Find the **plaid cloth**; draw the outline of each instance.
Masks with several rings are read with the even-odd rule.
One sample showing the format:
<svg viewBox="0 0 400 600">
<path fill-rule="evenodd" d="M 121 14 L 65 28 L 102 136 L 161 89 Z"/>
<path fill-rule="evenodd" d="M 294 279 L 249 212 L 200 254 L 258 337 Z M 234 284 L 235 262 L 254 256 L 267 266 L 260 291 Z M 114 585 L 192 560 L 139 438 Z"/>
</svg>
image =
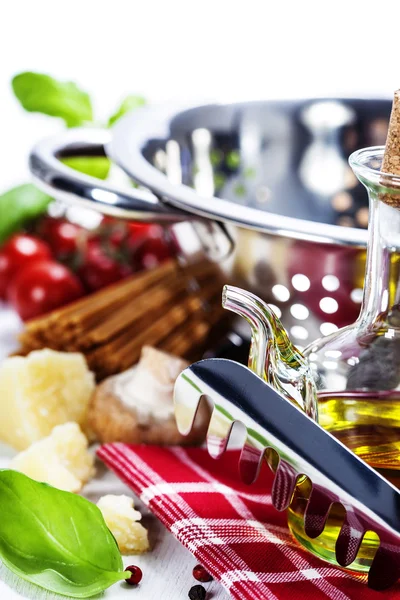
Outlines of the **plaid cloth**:
<svg viewBox="0 0 400 600">
<path fill-rule="evenodd" d="M 272 508 L 270 491 L 273 477 L 265 468 L 256 482 L 250 486 L 243 484 L 238 475 L 238 451 L 228 451 L 218 460 L 213 460 L 203 448 L 164 448 L 149 446 L 132 446 L 116 443 L 102 446 L 98 451 L 99 456 L 137 495 L 209 572 L 224 585 L 234 599 L 277 600 L 357 600 L 400 599 L 400 585 L 383 593 L 370 590 L 366 585 L 366 578 L 330 566 L 300 548 L 293 540 L 286 525 L 286 515 Z"/>
</svg>

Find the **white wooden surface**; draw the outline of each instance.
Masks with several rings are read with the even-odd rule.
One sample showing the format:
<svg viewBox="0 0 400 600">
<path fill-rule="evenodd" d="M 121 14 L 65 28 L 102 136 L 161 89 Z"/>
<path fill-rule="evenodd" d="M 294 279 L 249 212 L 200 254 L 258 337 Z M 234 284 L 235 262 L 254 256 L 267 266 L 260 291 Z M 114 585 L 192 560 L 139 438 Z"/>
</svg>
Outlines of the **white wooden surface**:
<svg viewBox="0 0 400 600">
<path fill-rule="evenodd" d="M 144 600 L 172 600 L 187 599 L 189 588 L 197 583 L 192 576 L 192 569 L 196 562 L 194 558 L 136 498 L 135 504 L 143 513 L 143 523 L 148 529 L 152 549 L 149 553 L 139 556 L 124 557 L 124 565 L 136 564 L 143 570 L 143 580 L 138 588 L 132 588 L 123 583 L 117 583 L 102 594 L 92 598 L 101 598 L 105 600 L 115 600 L 140 598 Z M 15 600 L 23 598 L 33 600 L 45 600 L 62 599 L 60 595 L 50 593 L 19 578 L 0 563 L 0 600 Z M 84 494 L 89 500 L 96 502 L 101 495 L 112 493 L 116 494 L 125 493 L 132 496 L 132 492 L 98 461 L 96 477 L 85 487 Z M 6 355 L 13 345 L 19 324 L 18 320 L 12 312 L 0 305 L 0 361 Z M 213 581 L 205 586 L 213 600 L 227 600 L 229 595 L 218 582 Z M 0 445 L 0 468 L 6 468 L 12 452 Z"/>
</svg>

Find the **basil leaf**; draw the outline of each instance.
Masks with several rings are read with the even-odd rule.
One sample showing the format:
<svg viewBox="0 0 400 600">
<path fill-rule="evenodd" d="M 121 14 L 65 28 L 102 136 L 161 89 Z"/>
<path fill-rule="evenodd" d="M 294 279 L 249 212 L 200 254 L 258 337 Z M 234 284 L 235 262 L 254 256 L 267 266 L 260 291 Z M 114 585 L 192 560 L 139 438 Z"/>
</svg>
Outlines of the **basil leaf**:
<svg viewBox="0 0 400 600">
<path fill-rule="evenodd" d="M 12 86 L 15 96 L 17 97 L 24 109 L 30 112 L 39 112 L 48 115 L 62 118 L 69 127 L 79 126 L 88 121 L 92 121 L 93 117 L 91 101 L 89 95 L 85 92 L 79 89 L 75 83 L 58 81 L 49 75 L 31 72 L 24 72 L 15 76 L 12 80 Z"/>
<path fill-rule="evenodd" d="M 92 157 L 79 156 L 75 157 L 62 158 L 62 162 L 68 166 L 82 173 L 105 180 L 107 178 L 111 165 L 110 160 L 106 157 L 101 156 Z"/>
<path fill-rule="evenodd" d="M 136 109 L 145 105 L 147 102 L 145 98 L 141 96 L 132 95 L 128 95 L 122 102 L 120 106 L 116 112 L 109 118 L 108 126 L 111 126 L 117 121 L 124 115 L 132 110 Z"/>
<path fill-rule="evenodd" d="M 129 578 L 129 573 L 123 571 L 123 565 L 116 541 L 107 527 L 100 511 L 95 505 L 80 496 L 59 490 L 43 483 L 39 483 L 16 471 L 2 470 L 0 474 L 0 557 L 7 567 L 22 578 L 50 591 L 77 598 L 85 598 L 101 592 L 115 582 Z"/>
<path fill-rule="evenodd" d="M 2 243 L 13 233 L 19 229 L 25 222 L 37 217 L 45 211 L 52 198 L 47 195 L 32 184 L 24 184 L 11 189 L 0 196 L 0 243 Z"/>
</svg>

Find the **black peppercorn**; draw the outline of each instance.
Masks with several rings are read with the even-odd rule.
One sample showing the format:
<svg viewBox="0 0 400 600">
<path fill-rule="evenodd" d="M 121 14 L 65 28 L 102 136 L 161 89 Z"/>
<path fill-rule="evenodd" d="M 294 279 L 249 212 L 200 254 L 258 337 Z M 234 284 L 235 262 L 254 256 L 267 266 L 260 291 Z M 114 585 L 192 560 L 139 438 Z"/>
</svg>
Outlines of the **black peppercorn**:
<svg viewBox="0 0 400 600">
<path fill-rule="evenodd" d="M 206 596 L 206 591 L 204 587 L 200 585 L 194 585 L 189 591 L 188 595 L 190 599 L 191 600 L 205 600 Z"/>
</svg>

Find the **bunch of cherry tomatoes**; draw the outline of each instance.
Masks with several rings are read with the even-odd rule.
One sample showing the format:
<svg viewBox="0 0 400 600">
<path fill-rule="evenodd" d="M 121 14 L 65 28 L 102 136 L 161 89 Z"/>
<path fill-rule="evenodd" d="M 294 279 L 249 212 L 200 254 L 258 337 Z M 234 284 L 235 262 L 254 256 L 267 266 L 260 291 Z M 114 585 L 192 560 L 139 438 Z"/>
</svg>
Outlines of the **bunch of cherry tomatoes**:
<svg viewBox="0 0 400 600">
<path fill-rule="evenodd" d="M 164 229 L 158 225 L 151 224 L 129 223 L 105 217 L 99 227 L 93 231 L 89 231 L 78 225 L 61 218 L 45 216 L 37 223 L 32 232 L 16 234 L 7 241 L 0 250 L 0 298 L 9 302 L 24 321 L 46 313 L 141 270 L 155 267 L 171 257 L 174 253 L 171 243 L 167 241 Z"/>
</svg>

